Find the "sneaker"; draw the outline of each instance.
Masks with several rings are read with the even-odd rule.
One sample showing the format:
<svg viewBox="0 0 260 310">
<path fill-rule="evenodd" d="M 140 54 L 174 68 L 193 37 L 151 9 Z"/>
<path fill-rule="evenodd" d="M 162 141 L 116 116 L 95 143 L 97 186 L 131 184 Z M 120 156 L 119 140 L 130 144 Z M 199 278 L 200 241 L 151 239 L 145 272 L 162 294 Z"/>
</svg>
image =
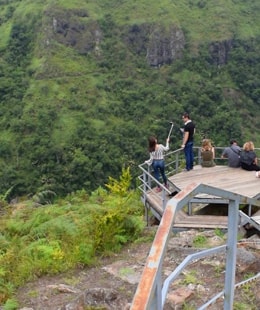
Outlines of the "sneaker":
<svg viewBox="0 0 260 310">
<path fill-rule="evenodd" d="M 260 176 L 260 175 L 259 171 L 256 171 L 256 177 L 259 178 Z"/>
</svg>

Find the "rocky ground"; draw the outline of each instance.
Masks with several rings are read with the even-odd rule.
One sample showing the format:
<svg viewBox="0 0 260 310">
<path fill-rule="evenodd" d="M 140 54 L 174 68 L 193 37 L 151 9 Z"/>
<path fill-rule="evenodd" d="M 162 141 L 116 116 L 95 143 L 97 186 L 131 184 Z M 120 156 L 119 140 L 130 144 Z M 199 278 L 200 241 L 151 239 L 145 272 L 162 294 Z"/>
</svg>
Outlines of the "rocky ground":
<svg viewBox="0 0 260 310">
<path fill-rule="evenodd" d="M 19 290 L 17 297 L 21 309 L 26 310 L 84 310 L 89 309 L 108 310 L 123 310 L 129 309 L 142 271 L 152 243 L 147 242 L 128 245 L 121 253 L 100 260 L 100 264 L 96 267 L 73 270 L 67 273 L 51 277 L 44 277 L 29 283 Z M 225 271 L 225 258 L 222 254 L 191 263 L 171 286 L 164 309 L 180 309 L 189 310 L 196 309 L 217 294 L 223 290 Z M 214 247 L 225 243 L 222 237 L 217 236 L 215 231 L 207 231 L 189 230 L 174 234 L 171 238 L 168 246 L 163 268 L 163 277 L 168 276 L 183 260 L 186 256 L 206 247 Z M 238 248 L 236 282 L 243 281 L 246 277 L 251 276 L 260 272 L 260 237 L 255 235 L 240 243 Z M 260 276 L 258 279 L 236 289 L 234 309 L 243 310 L 255 310 L 260 309 Z M 208 309 L 215 310 L 223 309 L 223 299 L 221 298 Z M 200 248 L 194 246 L 194 240 L 201 241 Z M 147 234 L 157 228 L 147 228 Z"/>
</svg>

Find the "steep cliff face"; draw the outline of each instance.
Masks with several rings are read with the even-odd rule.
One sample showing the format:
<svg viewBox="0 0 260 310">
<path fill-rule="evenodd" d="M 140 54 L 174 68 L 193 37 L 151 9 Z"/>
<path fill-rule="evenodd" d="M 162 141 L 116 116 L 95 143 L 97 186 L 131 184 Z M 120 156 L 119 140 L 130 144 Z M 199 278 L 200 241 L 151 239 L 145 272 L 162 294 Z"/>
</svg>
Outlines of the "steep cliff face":
<svg viewBox="0 0 260 310">
<path fill-rule="evenodd" d="M 0 151 L 3 169 L 0 175 L 0 192 L 6 192 L 18 178 L 29 177 L 27 182 L 15 187 L 16 193 L 33 192 L 47 188 L 64 193 L 82 187 L 92 190 L 105 183 L 109 175 L 119 177 L 121 166 L 132 162 L 139 163 L 145 157 L 144 136 L 149 132 L 160 136 L 164 131 L 163 119 L 167 114 L 171 119 L 187 109 L 199 125 L 202 133 L 207 132 L 220 146 L 231 138 L 241 136 L 241 140 L 253 139 L 259 145 L 257 132 L 259 115 L 259 20 L 256 15 L 259 10 L 259 0 L 218 3 L 212 0 L 197 4 L 190 1 L 168 1 L 167 5 L 157 1 L 80 0 L 76 1 L 37 1 L 21 0 L 1 1 L 0 21 L 1 33 L 0 41 L 1 53 L 1 78 L 0 93 L 2 137 Z M 179 135 L 173 136 L 172 147 L 179 146 Z M 107 147 L 107 140 L 113 140 L 115 151 Z M 47 182 L 42 185 L 41 180 L 54 180 L 52 185 Z M 122 127 L 124 131 L 123 135 L 125 143 L 121 142 Z M 16 155 L 20 156 L 18 170 Z M 137 164 L 133 169 L 135 174 L 139 168 Z M 246 123 L 246 131 L 241 124 Z M 156 69 L 164 66 L 163 70 Z"/>
<path fill-rule="evenodd" d="M 222 65 L 227 64 L 228 60 L 228 56 L 230 51 L 231 51 L 233 44 L 233 40 L 224 40 L 226 41 L 218 42 L 214 42 L 210 44 L 209 48 L 209 52 L 211 56 L 212 63 L 216 65 Z"/>
<path fill-rule="evenodd" d="M 99 50 L 99 43 L 102 38 L 102 34 L 97 22 L 89 18 L 88 12 L 85 10 L 72 10 L 52 9 L 45 12 L 46 32 L 47 35 L 46 42 L 49 43 L 53 40 L 65 45 L 72 47 L 77 50 L 81 54 L 86 54 L 90 52 Z"/>
<path fill-rule="evenodd" d="M 137 25 L 132 26 L 128 32 L 127 37 L 127 42 L 130 48 L 135 52 L 139 54 L 143 52 L 146 56 L 147 61 L 149 65 L 156 67 L 166 64 L 171 64 L 175 59 L 181 58 L 185 45 L 185 37 L 183 31 L 175 25 L 171 25 L 171 26 L 167 28 L 159 24 L 153 25 L 155 24 L 145 24 L 137 26 Z"/>
<path fill-rule="evenodd" d="M 185 46 L 185 37 L 183 31 L 173 24 L 167 28 L 159 24 L 144 24 L 142 25 L 134 25 L 120 29 L 122 39 L 128 48 L 138 55 L 143 54 L 146 58 L 149 65 L 156 67 L 166 64 L 170 64 L 175 60 L 181 57 Z M 46 19 L 45 32 L 47 36 L 45 41 L 47 46 L 53 40 L 57 42 L 76 49 L 81 54 L 96 53 L 98 56 L 101 52 L 100 44 L 104 38 L 101 28 L 98 22 L 90 19 L 87 11 L 81 10 L 62 10 L 56 8 L 45 12 Z"/>
<path fill-rule="evenodd" d="M 126 46 L 126 48 L 131 50 L 134 54 L 143 55 L 150 66 L 155 67 L 159 67 L 165 64 L 171 64 L 177 59 L 181 59 L 186 43 L 186 39 L 183 30 L 179 27 L 173 24 L 167 27 L 161 24 L 142 23 L 138 25 L 136 24 L 118 29 L 121 34 L 120 38 Z M 46 45 L 50 45 L 52 40 L 73 48 L 83 55 L 90 53 L 94 53 L 94 55 L 98 55 L 102 54 L 101 42 L 104 38 L 99 21 L 91 19 L 87 10 L 82 10 L 70 9 L 65 10 L 60 8 L 53 8 L 45 11 L 45 23 Z M 232 48 L 233 39 L 209 43 L 209 51 L 212 64 L 217 65 L 223 65 L 227 63 L 229 53 Z"/>
<path fill-rule="evenodd" d="M 155 28 L 150 35 L 147 50 L 147 57 L 148 63 L 152 66 L 156 66 L 156 67 L 160 66 L 164 64 L 168 64 L 172 63 L 175 59 L 181 58 L 185 45 L 185 39 L 183 31 L 176 26 L 172 25 L 169 29 L 165 29 L 164 27 L 160 26 Z"/>
</svg>

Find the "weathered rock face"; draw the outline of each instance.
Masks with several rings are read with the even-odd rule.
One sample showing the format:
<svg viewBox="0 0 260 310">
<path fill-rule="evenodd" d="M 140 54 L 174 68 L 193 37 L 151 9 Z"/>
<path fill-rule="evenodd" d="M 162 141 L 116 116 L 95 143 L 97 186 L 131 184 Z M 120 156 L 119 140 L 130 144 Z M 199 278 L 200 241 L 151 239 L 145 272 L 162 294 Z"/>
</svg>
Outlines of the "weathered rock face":
<svg viewBox="0 0 260 310">
<path fill-rule="evenodd" d="M 124 32 L 126 32 L 125 41 L 126 44 L 133 53 L 139 55 L 146 55 L 148 42 L 149 42 L 150 25 L 148 24 L 143 24 L 141 25 L 133 25 Z"/>
<path fill-rule="evenodd" d="M 182 30 L 174 26 L 167 30 L 163 27 L 158 27 L 153 30 L 150 36 L 148 44 L 147 53 L 147 57 L 148 63 L 152 66 L 156 66 L 156 67 L 160 66 L 164 64 L 168 64 L 172 63 L 175 59 L 181 58 L 185 43 L 185 39 Z"/>
<path fill-rule="evenodd" d="M 233 45 L 233 41 L 231 40 L 224 40 L 226 41 L 219 42 L 215 42 L 211 43 L 209 47 L 209 51 L 211 56 L 212 63 L 216 65 L 223 65 L 227 63 L 228 61 L 228 57 L 229 53 L 231 50 Z"/>
<path fill-rule="evenodd" d="M 100 45 L 103 38 L 103 34 L 97 21 L 92 20 L 89 16 L 87 11 L 53 9 L 50 11 L 46 11 L 46 23 L 45 27 L 46 33 L 45 47 L 49 45 L 53 41 L 69 46 L 75 49 L 81 54 L 95 53 L 97 55 L 103 54 Z M 121 29 L 121 37 L 125 44 L 127 48 L 131 49 L 134 54 L 143 55 L 151 66 L 158 67 L 165 64 L 169 64 L 181 57 L 185 44 L 185 38 L 182 30 L 173 24 L 167 28 L 161 25 L 145 24 L 141 25 L 135 25 Z"/>
<path fill-rule="evenodd" d="M 185 39 L 183 31 L 174 25 L 167 28 L 161 25 L 152 25 L 144 24 L 142 25 L 134 25 L 128 30 L 127 39 L 127 43 L 129 47 L 134 52 L 138 54 L 142 54 L 146 55 L 146 58 L 150 66 L 158 67 L 165 64 L 170 64 L 175 60 L 182 57 L 182 55 L 185 45 Z"/>
<path fill-rule="evenodd" d="M 99 26 L 97 22 L 90 19 L 87 11 L 81 10 L 70 10 L 66 11 L 57 9 L 50 11 L 46 11 L 47 19 L 49 23 L 46 28 L 48 31 L 47 37 L 49 42 L 53 39 L 59 43 L 75 48 L 80 54 L 86 54 L 90 52 L 94 51 L 98 53 L 100 40 L 102 39 L 102 35 Z"/>
<path fill-rule="evenodd" d="M 159 67 L 166 64 L 170 64 L 176 60 L 182 57 L 186 41 L 182 29 L 173 24 L 169 27 L 159 24 L 153 24 L 146 23 L 139 25 L 134 25 L 120 29 L 121 37 L 118 37 L 118 40 L 123 40 L 127 48 L 131 50 L 133 54 L 142 55 L 149 65 L 155 67 Z M 100 43 L 104 38 L 100 26 L 97 21 L 90 18 L 88 12 L 83 10 L 69 10 L 65 11 L 57 8 L 46 12 L 46 19 L 47 23 L 45 27 L 46 33 L 45 47 L 53 40 L 64 45 L 69 46 L 75 49 L 81 54 L 93 53 L 98 56 L 102 54 Z M 225 65 L 228 61 L 228 57 L 233 45 L 233 40 L 226 40 L 221 42 L 214 42 L 209 45 L 210 60 L 213 65 Z"/>
</svg>

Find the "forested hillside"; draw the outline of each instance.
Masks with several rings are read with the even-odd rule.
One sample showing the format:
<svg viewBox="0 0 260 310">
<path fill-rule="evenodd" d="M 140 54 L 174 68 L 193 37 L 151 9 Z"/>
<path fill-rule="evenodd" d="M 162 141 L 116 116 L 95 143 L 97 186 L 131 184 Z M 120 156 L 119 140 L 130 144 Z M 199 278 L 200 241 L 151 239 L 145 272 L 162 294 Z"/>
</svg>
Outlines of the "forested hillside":
<svg viewBox="0 0 260 310">
<path fill-rule="evenodd" d="M 165 0 L 134 0 L 130 1 L 118 0 L 0 0 L 0 131 L 0 194 L 10 193 L 10 198 L 23 195 L 32 195 L 49 189 L 60 196 L 83 188 L 89 192 L 106 183 L 109 176 L 116 177 L 120 174 L 123 166 L 130 166 L 134 177 L 138 172 L 137 165 L 147 158 L 147 137 L 151 134 L 157 134 L 160 141 L 164 143 L 169 129 L 169 121 L 174 121 L 176 125 L 172 136 L 171 147 L 180 147 L 181 114 L 185 111 L 189 112 L 197 127 L 196 143 L 200 143 L 202 136 L 206 135 L 212 139 L 216 145 L 225 146 L 231 137 L 239 140 L 240 144 L 249 139 L 260 147 L 260 130 L 258 125 L 260 121 L 260 53 L 260 0 L 185 0 L 181 1 Z"/>
</svg>

